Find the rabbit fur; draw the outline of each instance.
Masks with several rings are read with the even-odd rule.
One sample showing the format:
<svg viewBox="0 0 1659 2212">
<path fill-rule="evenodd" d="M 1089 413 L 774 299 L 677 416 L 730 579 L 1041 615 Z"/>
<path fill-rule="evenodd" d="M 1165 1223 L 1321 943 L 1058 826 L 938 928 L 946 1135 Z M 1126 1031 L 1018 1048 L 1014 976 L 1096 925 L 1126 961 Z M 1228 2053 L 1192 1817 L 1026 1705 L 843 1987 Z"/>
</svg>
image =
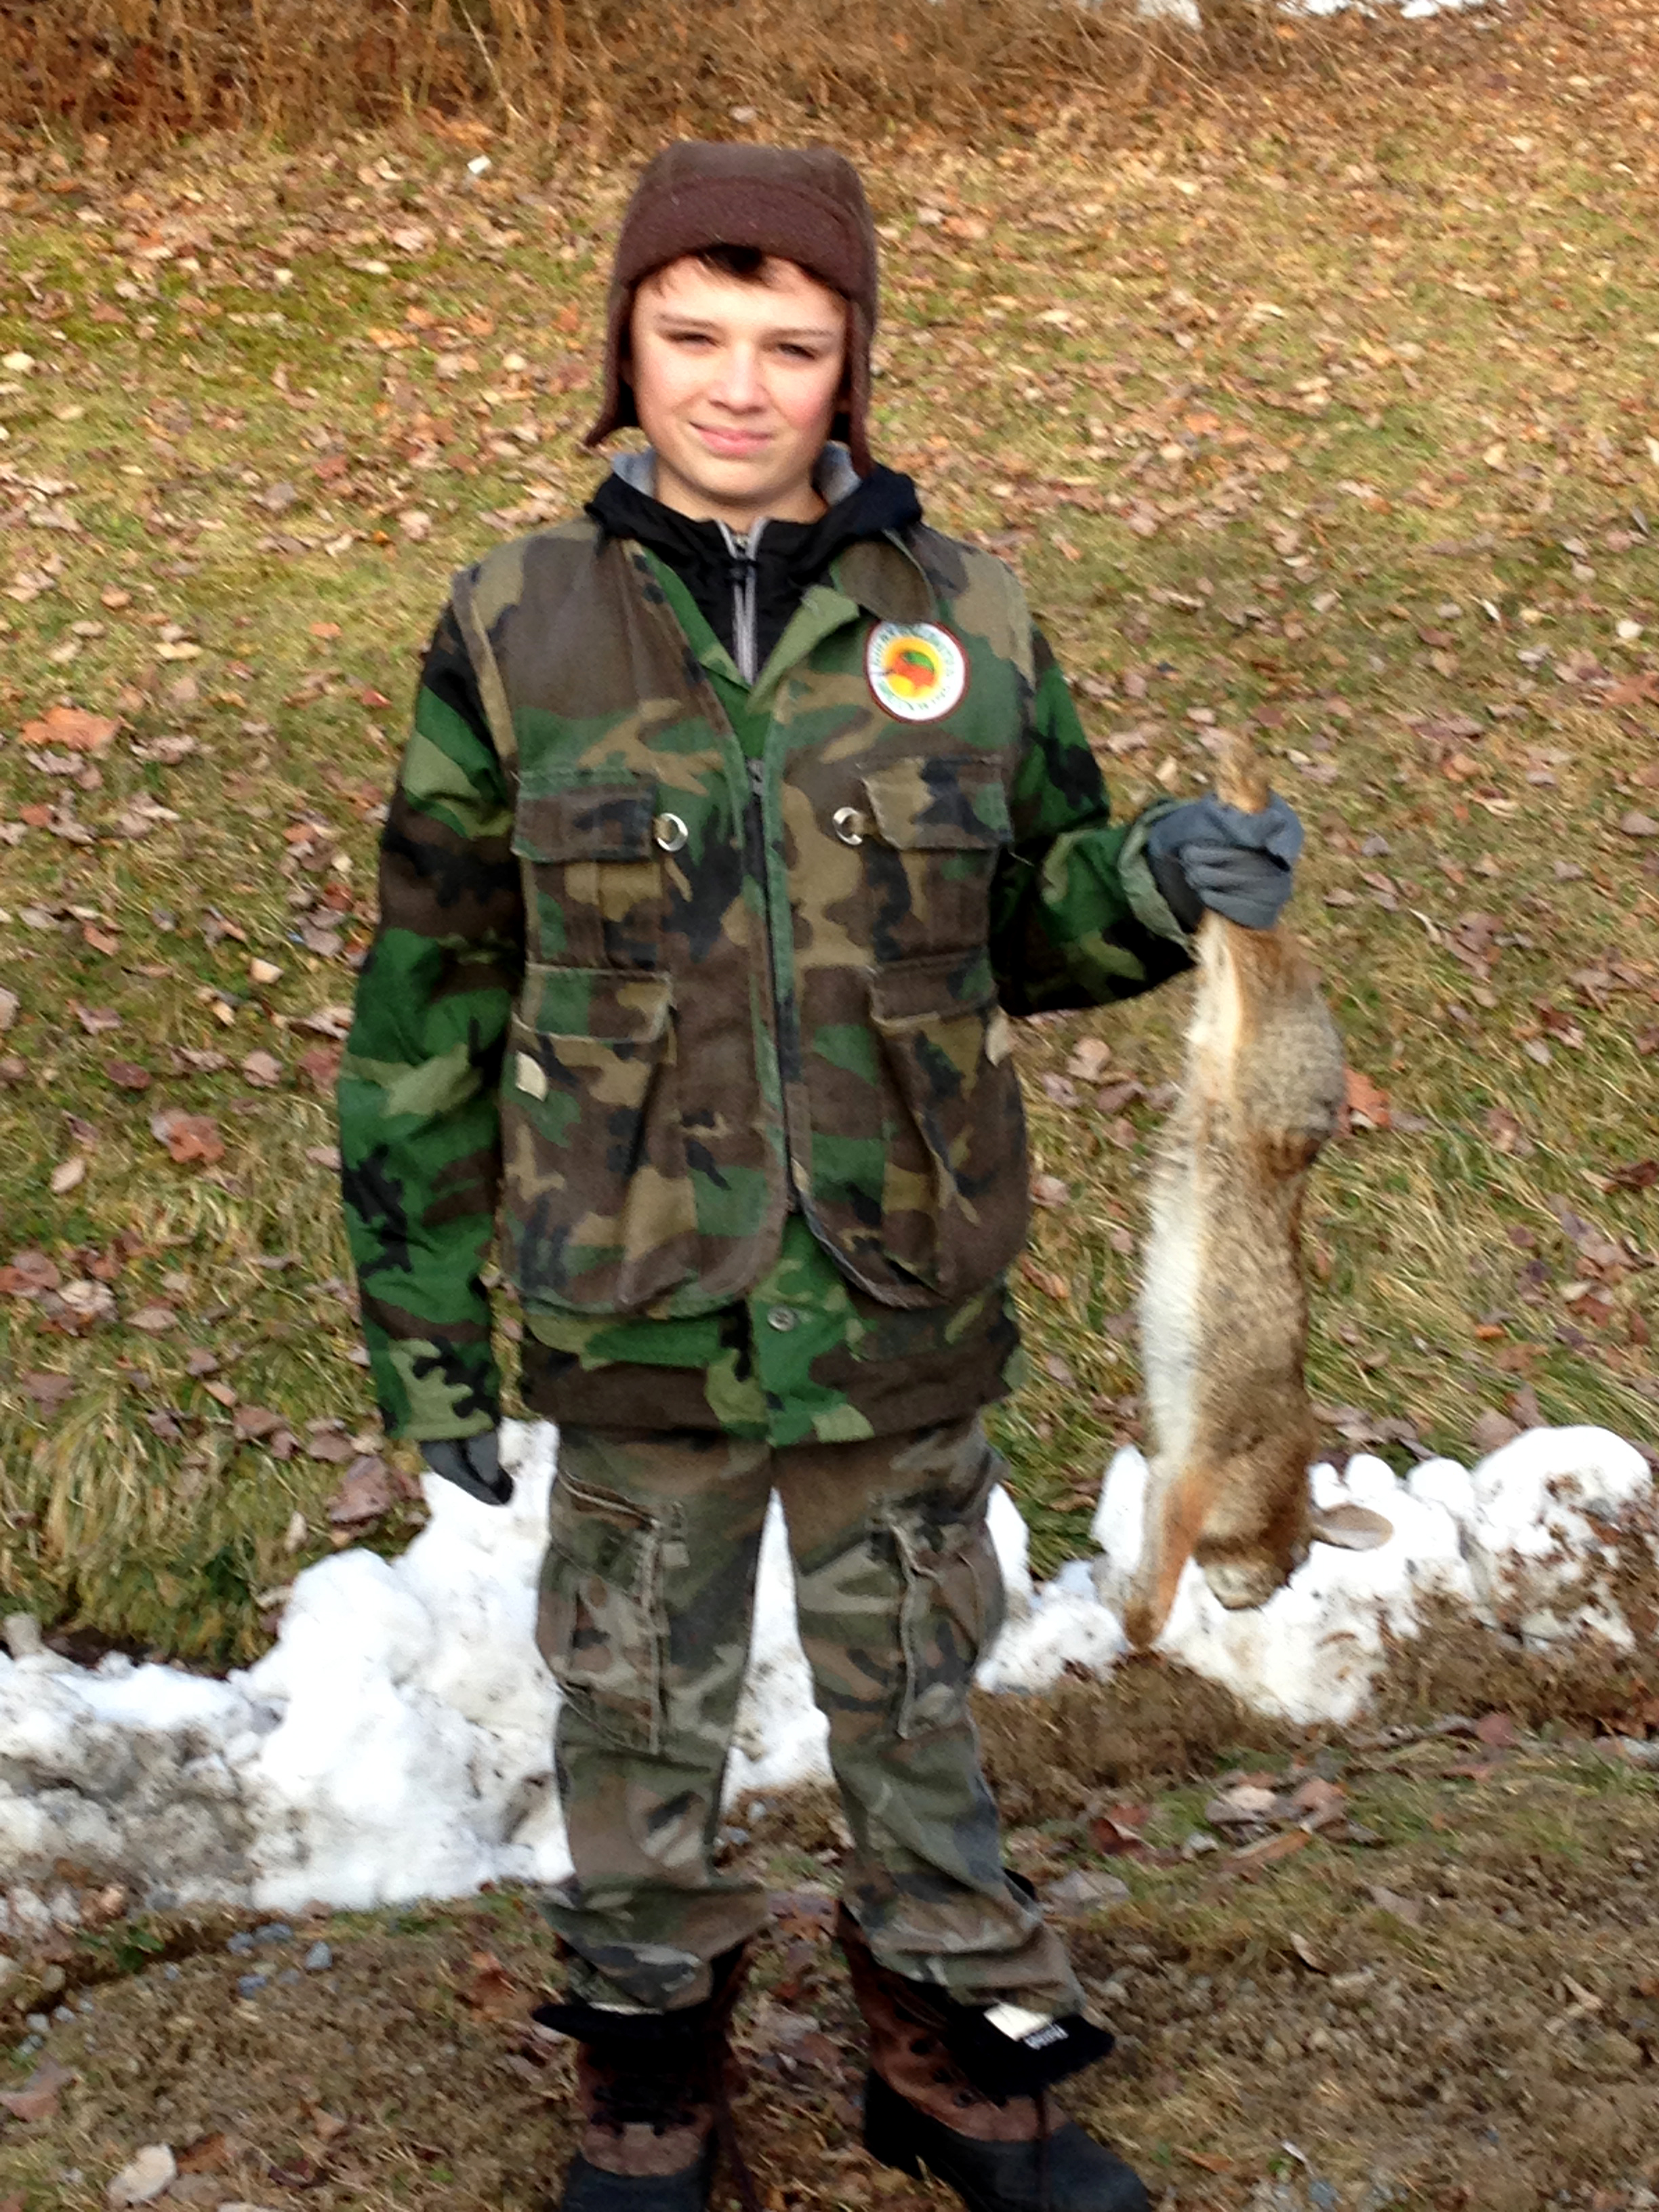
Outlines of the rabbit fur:
<svg viewBox="0 0 1659 2212">
<path fill-rule="evenodd" d="M 1343 1048 L 1309 958 L 1288 929 L 1248 930 L 1211 911 L 1198 929 L 1198 975 L 1181 1095 L 1163 1133 L 1153 1174 L 1139 1308 L 1145 1387 L 1153 1440 L 1142 1553 L 1124 1614 L 1129 1641 L 1144 1649 L 1161 1632 L 1188 1558 L 1195 1558 L 1217 1599 L 1231 1608 L 1261 1606 L 1291 1577 L 1316 1537 L 1364 1549 L 1392 1533 L 1381 1517 L 1352 1506 L 1316 1516 L 1308 1490 L 1317 1434 L 1303 1376 L 1308 1309 L 1301 1266 L 1300 1218 L 1308 1170 L 1338 1125 L 1345 1090 Z M 1230 805 L 1258 812 L 1268 801 L 1267 779 L 1247 739 L 1229 734 L 1218 763 L 1217 791 Z"/>
</svg>

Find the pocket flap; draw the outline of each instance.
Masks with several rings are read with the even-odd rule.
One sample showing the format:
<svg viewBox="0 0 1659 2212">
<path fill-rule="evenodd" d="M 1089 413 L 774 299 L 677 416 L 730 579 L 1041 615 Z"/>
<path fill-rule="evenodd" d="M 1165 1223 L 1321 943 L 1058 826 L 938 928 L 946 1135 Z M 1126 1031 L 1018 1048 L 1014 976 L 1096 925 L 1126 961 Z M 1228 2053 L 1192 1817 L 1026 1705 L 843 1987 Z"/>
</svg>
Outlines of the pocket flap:
<svg viewBox="0 0 1659 2212">
<path fill-rule="evenodd" d="M 996 987 L 988 953 L 981 949 L 890 963 L 872 972 L 871 984 L 872 1012 L 878 1026 L 890 1030 L 981 1010 L 995 1003 Z"/>
<path fill-rule="evenodd" d="M 1009 842 L 1011 828 L 1006 796 L 996 760 L 973 757 L 914 757 L 871 768 L 863 775 L 864 787 L 878 834 L 884 843 L 903 849 L 990 849 Z"/>
<path fill-rule="evenodd" d="M 668 975 L 649 972 L 531 966 L 526 972 L 520 1018 L 528 1028 L 544 1036 L 602 1039 L 620 1042 L 644 1043 L 659 1039 L 666 1033 L 672 1008 L 672 981 Z"/>
<path fill-rule="evenodd" d="M 581 786 L 538 795 L 520 794 L 516 812 L 512 848 L 515 854 L 535 861 L 639 860 L 651 858 L 656 850 L 652 832 L 657 795 L 654 785 L 636 781 Z"/>
</svg>

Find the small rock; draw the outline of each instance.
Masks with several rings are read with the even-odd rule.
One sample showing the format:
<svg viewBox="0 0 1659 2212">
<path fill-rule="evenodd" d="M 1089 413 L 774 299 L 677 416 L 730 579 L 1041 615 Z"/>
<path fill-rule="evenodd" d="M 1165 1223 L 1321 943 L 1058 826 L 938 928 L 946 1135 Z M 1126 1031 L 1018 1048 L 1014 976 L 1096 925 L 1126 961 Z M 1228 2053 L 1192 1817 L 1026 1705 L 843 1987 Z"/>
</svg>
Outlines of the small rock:
<svg viewBox="0 0 1659 2212">
<path fill-rule="evenodd" d="M 292 1942 L 295 1930 L 286 1923 L 276 1922 L 263 1925 L 253 1931 L 253 1942 L 261 1946 L 275 1946 Z"/>
<path fill-rule="evenodd" d="M 1105 1905 L 1128 1901 L 1132 1893 L 1127 1883 L 1115 1875 L 1079 1868 L 1045 1887 L 1044 1902 L 1061 1917 L 1083 1917 Z"/>
<path fill-rule="evenodd" d="M 235 1956 L 251 1955 L 256 1947 L 254 1934 L 249 1931 L 244 1930 L 233 1935 L 227 1942 L 226 1948 L 228 1952 Z"/>
<path fill-rule="evenodd" d="M 144 2146 L 110 2183 L 106 2195 L 111 2206 L 124 2207 L 149 2203 L 162 2195 L 176 2177 L 178 2170 L 174 2155 L 169 2145 Z"/>
<path fill-rule="evenodd" d="M 283 1969 L 276 1978 L 279 1985 L 294 1984 L 301 1981 L 303 1978 L 300 1969 L 290 1966 Z"/>
<path fill-rule="evenodd" d="M 252 2000 L 266 1986 L 269 1978 L 264 1973 L 247 1973 L 238 1978 L 236 1986 L 239 1996 L 246 2000 Z"/>
<path fill-rule="evenodd" d="M 46 2014 L 36 2012 L 26 2016 L 25 2026 L 32 2034 L 43 2037 L 49 2032 L 50 2021 Z"/>
<path fill-rule="evenodd" d="M 326 1942 L 319 1940 L 313 1944 L 306 1954 L 302 1964 L 307 1972 L 319 1972 L 326 1971 L 333 1966 L 333 1956 L 331 1948 Z"/>
</svg>

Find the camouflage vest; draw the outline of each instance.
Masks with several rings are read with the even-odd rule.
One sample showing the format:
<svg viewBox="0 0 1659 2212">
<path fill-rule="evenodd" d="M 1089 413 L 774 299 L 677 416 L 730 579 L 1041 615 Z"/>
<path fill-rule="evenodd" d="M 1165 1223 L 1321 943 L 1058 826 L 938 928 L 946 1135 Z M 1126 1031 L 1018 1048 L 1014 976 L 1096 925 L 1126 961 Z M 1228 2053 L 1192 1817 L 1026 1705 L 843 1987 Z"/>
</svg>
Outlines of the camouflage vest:
<svg viewBox="0 0 1659 2212">
<path fill-rule="evenodd" d="M 1026 730 L 1032 680 L 1029 620 L 1018 585 L 1000 562 L 925 530 L 852 545 L 806 596 L 750 699 L 769 720 L 763 759 L 749 759 L 639 545 L 605 538 L 585 519 L 504 545 L 455 580 L 454 602 L 496 745 L 515 792 L 514 849 L 524 873 L 527 965 L 501 1082 L 505 1236 L 512 1274 L 530 1306 L 591 1314 L 695 1315 L 739 1298 L 774 1262 L 792 1203 L 851 1283 L 894 1307 L 951 1304 L 991 1283 L 1022 1248 L 1029 1209 L 1022 1103 L 987 945 L 989 886 L 1010 838 L 1008 796 Z"/>
</svg>

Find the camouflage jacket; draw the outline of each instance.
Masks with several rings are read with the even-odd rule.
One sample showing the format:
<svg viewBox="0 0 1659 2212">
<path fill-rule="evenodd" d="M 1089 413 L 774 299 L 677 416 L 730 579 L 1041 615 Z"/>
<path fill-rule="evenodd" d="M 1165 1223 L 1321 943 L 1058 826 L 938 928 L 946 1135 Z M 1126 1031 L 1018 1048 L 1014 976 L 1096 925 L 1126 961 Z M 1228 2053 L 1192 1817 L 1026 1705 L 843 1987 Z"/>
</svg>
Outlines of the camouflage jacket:
<svg viewBox="0 0 1659 2212">
<path fill-rule="evenodd" d="M 1188 945 L 1139 856 L 1151 814 L 1116 827 L 1068 696 L 1006 567 L 924 528 L 849 546 L 803 603 L 744 701 L 747 750 L 727 709 L 735 670 L 710 634 L 696 641 L 651 556 L 580 520 L 499 548 L 456 580 L 446 620 L 474 696 L 424 691 L 382 842 L 380 928 L 363 971 L 338 1093 L 346 1206 L 377 1392 L 393 1433 L 460 1436 L 494 1420 L 497 1393 L 482 1268 L 499 1202 L 503 1262 L 538 1341 L 608 1335 L 613 1361 L 634 1329 L 680 1339 L 701 1316 L 728 1343 L 756 1286 L 803 1264 L 839 1297 L 850 1337 L 909 1314 L 939 1341 L 970 1314 L 1010 1334 L 1000 1279 L 1025 1237 L 1028 1175 L 1008 1014 L 1129 995 L 1188 964 Z M 996 1394 L 1006 1360 L 959 1362 L 956 1406 L 885 1376 L 880 1425 L 921 1425 Z M 842 1423 L 811 1433 L 871 1433 L 850 1376 Z M 592 1419 L 592 1402 L 553 1388 L 540 1409 Z"/>
</svg>

